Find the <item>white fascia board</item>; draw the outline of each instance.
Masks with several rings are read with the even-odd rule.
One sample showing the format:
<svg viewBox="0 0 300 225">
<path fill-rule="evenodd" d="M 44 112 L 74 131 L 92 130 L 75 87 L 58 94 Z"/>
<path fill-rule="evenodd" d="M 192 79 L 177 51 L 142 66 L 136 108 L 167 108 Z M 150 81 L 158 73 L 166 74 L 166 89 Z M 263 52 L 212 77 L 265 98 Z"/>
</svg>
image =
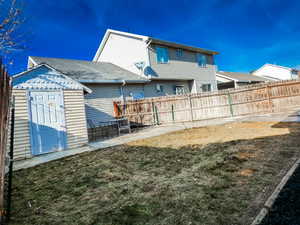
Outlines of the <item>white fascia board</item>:
<svg viewBox="0 0 300 225">
<path fill-rule="evenodd" d="M 146 83 L 151 81 L 149 80 L 79 80 L 80 83 L 93 84 L 93 83 L 97 84 L 95 83 L 110 84 L 117 84 L 134 83 Z"/>
<path fill-rule="evenodd" d="M 30 55 L 28 58 L 27 69 L 29 69 L 29 65 L 31 62 L 34 66 L 35 67 L 38 65 L 33 59 Z"/>
<path fill-rule="evenodd" d="M 95 55 L 93 59 L 93 60 L 95 63 L 98 59 L 108 39 L 110 34 L 115 33 L 113 34 L 118 34 L 124 36 L 126 36 L 139 39 L 146 41 L 150 38 L 147 36 L 134 34 L 132 33 L 125 32 L 109 29 L 107 29 L 103 38 Z"/>
<path fill-rule="evenodd" d="M 217 76 L 227 79 L 234 81 L 238 81 L 240 80 L 236 79 L 229 77 L 225 75 L 222 75 L 218 73 L 216 73 L 216 77 Z"/>
</svg>

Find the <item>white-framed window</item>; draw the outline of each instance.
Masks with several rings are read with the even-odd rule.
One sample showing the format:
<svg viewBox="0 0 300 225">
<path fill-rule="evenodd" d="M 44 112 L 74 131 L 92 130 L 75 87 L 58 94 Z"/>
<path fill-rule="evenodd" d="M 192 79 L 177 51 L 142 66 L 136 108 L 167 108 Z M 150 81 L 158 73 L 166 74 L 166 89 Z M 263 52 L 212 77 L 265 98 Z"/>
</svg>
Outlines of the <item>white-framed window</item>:
<svg viewBox="0 0 300 225">
<path fill-rule="evenodd" d="M 205 92 L 210 92 L 212 89 L 211 84 L 202 84 L 202 91 Z"/>
<path fill-rule="evenodd" d="M 177 58 L 181 58 L 183 55 L 183 50 L 181 49 L 176 49 L 176 56 Z"/>
<path fill-rule="evenodd" d="M 175 85 L 174 88 L 174 94 L 178 95 L 182 95 L 185 94 L 185 90 L 183 85 Z"/>
<path fill-rule="evenodd" d="M 298 70 L 293 69 L 291 72 L 291 75 L 292 79 L 298 79 L 299 77 Z"/>
<path fill-rule="evenodd" d="M 202 67 L 206 67 L 207 63 L 207 55 L 201 53 L 197 53 L 197 61 L 199 66 Z"/>
<path fill-rule="evenodd" d="M 163 87 L 164 86 L 160 84 L 156 84 L 156 92 L 158 93 L 162 93 L 164 91 Z"/>
<path fill-rule="evenodd" d="M 156 53 L 157 59 L 157 63 L 168 63 L 169 60 L 168 49 L 164 47 L 156 47 Z"/>
<path fill-rule="evenodd" d="M 295 75 L 298 74 L 298 70 L 293 69 L 291 72 L 291 73 Z"/>
</svg>

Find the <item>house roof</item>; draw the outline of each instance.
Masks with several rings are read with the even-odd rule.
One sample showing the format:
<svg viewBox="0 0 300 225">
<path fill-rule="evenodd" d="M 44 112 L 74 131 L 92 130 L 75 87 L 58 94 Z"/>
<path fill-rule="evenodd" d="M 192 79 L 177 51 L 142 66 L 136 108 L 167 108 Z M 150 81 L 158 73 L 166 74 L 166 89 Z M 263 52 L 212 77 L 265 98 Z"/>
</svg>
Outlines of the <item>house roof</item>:
<svg viewBox="0 0 300 225">
<path fill-rule="evenodd" d="M 258 71 L 267 66 L 270 66 L 279 68 L 291 71 L 294 70 L 298 71 L 300 70 L 296 68 L 292 68 L 279 65 L 267 63 L 265 64 L 256 70 L 255 70 L 250 73 L 254 73 Z"/>
<path fill-rule="evenodd" d="M 216 76 L 218 76 L 226 78 L 234 81 L 241 82 L 266 82 L 271 80 L 265 78 L 256 76 L 248 73 L 232 72 L 217 71 Z"/>
<path fill-rule="evenodd" d="M 151 38 L 150 36 L 151 43 L 155 44 L 168 46 L 171 47 L 183 49 L 195 52 L 211 54 L 214 55 L 219 54 L 219 52 L 214 51 L 205 49 L 192 46 L 187 45 L 174 42 L 166 41 L 161 39 Z"/>
<path fill-rule="evenodd" d="M 141 35 L 125 32 L 109 29 L 107 29 L 103 38 L 101 42 L 93 60 L 93 61 L 97 61 L 108 39 L 110 34 L 112 33 L 121 35 L 138 39 L 148 43 L 158 44 L 168 46 L 176 48 L 179 48 L 188 50 L 201 53 L 213 54 L 214 55 L 219 54 L 218 52 L 201 48 L 191 46 L 163 40 L 155 38 L 149 36 Z"/>
<path fill-rule="evenodd" d="M 42 64 L 46 64 L 54 68 L 60 72 L 82 83 L 125 83 L 123 82 L 132 83 L 141 83 L 148 82 L 149 80 L 129 71 L 122 68 L 111 63 L 103 62 L 96 62 L 81 60 L 74 60 L 58 58 L 51 58 L 30 56 L 29 61 L 36 65 Z"/>
</svg>

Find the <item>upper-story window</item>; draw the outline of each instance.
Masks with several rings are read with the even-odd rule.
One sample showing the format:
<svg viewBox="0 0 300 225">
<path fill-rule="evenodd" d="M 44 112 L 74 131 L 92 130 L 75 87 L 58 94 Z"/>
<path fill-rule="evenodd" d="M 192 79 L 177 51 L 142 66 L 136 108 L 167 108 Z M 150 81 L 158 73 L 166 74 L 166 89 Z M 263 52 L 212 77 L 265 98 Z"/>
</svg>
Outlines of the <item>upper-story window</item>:
<svg viewBox="0 0 300 225">
<path fill-rule="evenodd" d="M 163 47 L 156 47 L 157 63 L 168 63 L 169 60 L 168 49 Z"/>
<path fill-rule="evenodd" d="M 183 50 L 182 49 L 178 49 L 177 48 L 176 53 L 177 58 L 181 58 L 183 55 Z"/>
<path fill-rule="evenodd" d="M 197 53 L 197 59 L 198 65 L 202 67 L 206 67 L 207 63 L 207 56 L 206 55 L 201 53 Z"/>
</svg>

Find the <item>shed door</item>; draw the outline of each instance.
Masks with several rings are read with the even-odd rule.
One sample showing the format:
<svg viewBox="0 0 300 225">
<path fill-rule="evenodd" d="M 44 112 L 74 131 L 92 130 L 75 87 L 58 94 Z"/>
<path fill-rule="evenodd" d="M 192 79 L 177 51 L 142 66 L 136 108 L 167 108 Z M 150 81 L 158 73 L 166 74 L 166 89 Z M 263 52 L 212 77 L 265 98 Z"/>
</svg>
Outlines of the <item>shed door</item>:
<svg viewBox="0 0 300 225">
<path fill-rule="evenodd" d="M 63 96 L 61 92 L 43 92 L 35 91 L 29 93 L 30 101 L 31 134 L 32 154 L 37 155 L 54 151 L 58 150 L 62 150 L 66 148 L 66 139 L 65 124 L 64 113 Z"/>
</svg>

